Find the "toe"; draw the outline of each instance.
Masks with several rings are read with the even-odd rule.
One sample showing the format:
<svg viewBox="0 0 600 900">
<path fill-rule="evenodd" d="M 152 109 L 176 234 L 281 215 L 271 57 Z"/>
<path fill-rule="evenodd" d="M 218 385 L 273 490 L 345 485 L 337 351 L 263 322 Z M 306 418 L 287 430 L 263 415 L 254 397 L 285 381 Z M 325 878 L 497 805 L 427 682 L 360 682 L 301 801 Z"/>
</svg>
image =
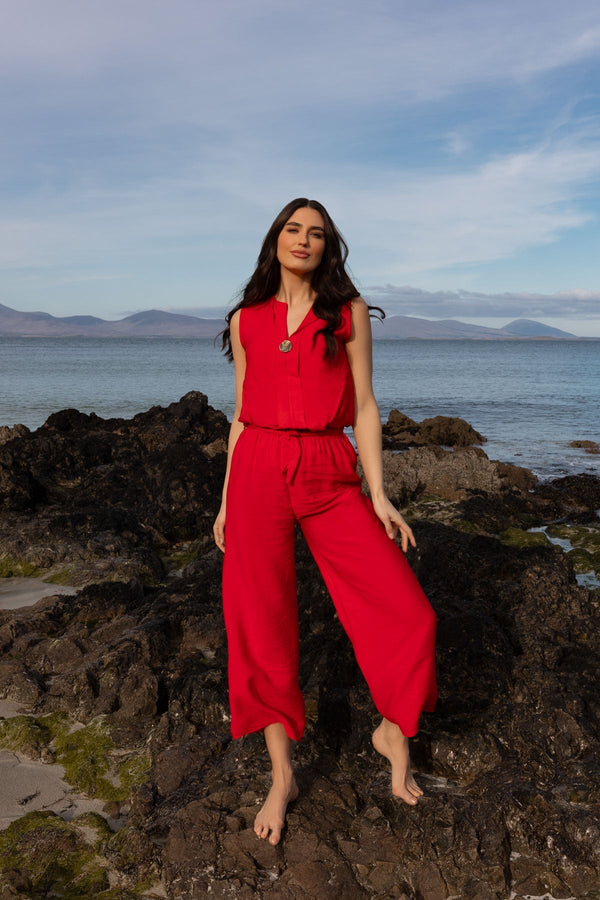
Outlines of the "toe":
<svg viewBox="0 0 600 900">
<path fill-rule="evenodd" d="M 393 789 L 392 793 L 397 797 L 402 800 L 409 805 L 413 806 L 417 805 L 417 797 L 412 794 L 405 786 L 403 786 L 397 789 Z"/>
</svg>

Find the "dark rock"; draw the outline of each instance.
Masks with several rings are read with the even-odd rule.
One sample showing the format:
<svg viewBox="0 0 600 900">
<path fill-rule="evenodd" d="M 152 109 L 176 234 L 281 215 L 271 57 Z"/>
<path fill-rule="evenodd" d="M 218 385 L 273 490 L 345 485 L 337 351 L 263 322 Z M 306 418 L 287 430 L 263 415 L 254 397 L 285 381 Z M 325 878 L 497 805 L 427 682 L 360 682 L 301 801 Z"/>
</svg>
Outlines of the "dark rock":
<svg viewBox="0 0 600 900">
<path fill-rule="evenodd" d="M 220 609 L 218 556 L 206 555 L 198 572 L 176 580 L 167 587 L 141 590 L 139 584 L 94 586 L 42 608 L 11 613 L 4 626 L 5 659 L 18 652 L 20 665 L 3 679 L 3 696 L 14 697 L 12 679 L 27 670 L 40 686 L 37 711 L 63 709 L 88 720 L 103 712 L 125 747 L 148 742 L 153 760 L 148 783 L 134 790 L 129 825 L 128 874 L 150 854 L 160 852 L 162 871 L 172 898 L 238 895 L 311 898 L 348 897 L 508 898 L 512 887 L 548 884 L 582 898 L 593 889 L 597 873 L 599 741 L 600 613 L 595 597 L 577 586 L 568 560 L 556 547 L 514 549 L 490 537 L 461 533 L 449 527 L 421 521 L 415 525 L 420 548 L 411 560 L 439 615 L 440 700 L 436 713 L 424 717 L 422 731 L 413 744 L 413 756 L 426 797 L 414 811 L 390 797 L 388 768 L 369 746 L 369 732 L 377 718 L 348 642 L 303 543 L 298 548 L 302 657 L 301 678 L 309 709 L 308 734 L 297 750 L 300 797 L 290 808 L 284 841 L 275 850 L 254 836 L 251 824 L 268 787 L 268 758 L 258 734 L 235 743 L 229 739 L 223 626 Z M 46 642 L 59 640 L 72 649 L 63 656 L 50 653 Z M 113 867 L 125 867 L 126 849 L 110 856 Z"/>
<path fill-rule="evenodd" d="M 597 511 L 600 507 L 600 479 L 587 473 L 556 479 L 539 487 L 536 493 L 540 498 L 553 503 L 561 510 L 562 517 L 573 522 L 591 522 L 595 524 L 598 522 Z"/>
<path fill-rule="evenodd" d="M 392 409 L 388 417 L 388 422 L 382 426 L 384 448 L 392 450 L 403 450 L 411 447 L 432 445 L 454 447 L 467 447 L 485 442 L 486 438 L 473 429 L 471 425 L 461 418 L 455 417 L 438 416 L 425 419 L 418 423 L 396 409 Z"/>
<path fill-rule="evenodd" d="M 220 593 L 221 555 L 208 540 L 209 509 L 215 514 L 224 455 L 205 405 L 193 397 L 179 411 L 158 410 L 117 426 L 67 410 L 39 429 L 51 456 L 53 441 L 72 454 L 77 475 L 62 483 L 49 466 L 39 483 L 47 499 L 29 513 L 32 531 L 61 521 L 53 554 L 97 554 L 106 561 L 113 552 L 132 560 L 136 548 L 158 553 L 200 528 L 197 555 L 178 567 L 181 574 L 153 587 L 138 578 L 90 585 L 73 597 L 58 597 L 26 609 L 0 613 L 0 696 L 29 703 L 37 714 L 61 711 L 88 724 L 99 716 L 124 754 L 150 754 L 150 769 L 131 791 L 128 827 L 98 848 L 111 870 L 111 882 L 131 886 L 161 875 L 171 900 L 211 897 L 366 898 L 497 900 L 547 894 L 591 900 L 597 891 L 600 806 L 600 608 L 597 595 L 578 587 L 569 558 L 555 546 L 509 547 L 491 535 L 515 525 L 546 524 L 556 518 L 589 516 L 600 498 L 599 481 L 582 476 L 538 486 L 523 472 L 491 461 L 477 448 L 418 447 L 401 455 L 386 454 L 386 480 L 396 498 L 409 500 L 418 547 L 408 556 L 438 615 L 439 704 L 412 743 L 413 761 L 426 796 L 414 810 L 391 797 L 388 767 L 369 744 L 377 716 L 351 649 L 303 540 L 297 544 L 301 654 L 300 679 L 307 706 L 307 736 L 295 749 L 300 796 L 290 807 L 283 840 L 276 849 L 256 838 L 251 825 L 269 786 L 268 757 L 260 734 L 234 742 L 229 737 L 225 640 Z M 169 459 L 179 458 L 181 491 L 158 484 Z M 121 458 L 123 504 L 106 483 L 116 457 Z M 142 500 L 125 477 L 128 465 L 152 491 Z M 22 518 L 17 517 L 18 534 L 6 539 L 27 544 Z M 99 450 L 84 440 L 85 429 L 98 436 Z M 37 480 L 31 448 L 23 456 Z M 95 461 L 92 476 L 82 463 L 85 454 Z M 32 879 L 27 865 L 19 863 L 19 877 Z M 206 495 L 205 507 L 193 513 L 192 506 Z M 53 504 L 61 491 L 68 510 Z M 97 482 L 109 493 L 103 507 Z"/>
<path fill-rule="evenodd" d="M 24 425 L 18 424 L 12 427 L 4 425 L 0 426 L 0 445 L 8 442 L 16 438 L 18 438 L 30 433 L 30 430 Z"/>
<path fill-rule="evenodd" d="M 0 556 L 27 560 L 30 565 L 48 570 L 66 583 L 78 585 L 111 577 L 140 577 L 147 581 L 161 580 L 165 574 L 159 554 L 175 542 L 210 536 L 218 505 L 226 459 L 227 419 L 210 407 L 204 394 L 192 392 L 167 408 L 156 407 L 129 420 L 115 419 L 104 420 L 94 414 L 86 415 L 75 410 L 64 410 L 51 416 L 41 428 L 0 445 L 0 524 L 5 535 L 0 541 Z"/>
<path fill-rule="evenodd" d="M 578 449 L 584 449 L 586 453 L 593 454 L 595 455 L 600 453 L 600 445 L 596 441 L 586 440 L 577 440 L 570 442 L 569 446 Z"/>
</svg>

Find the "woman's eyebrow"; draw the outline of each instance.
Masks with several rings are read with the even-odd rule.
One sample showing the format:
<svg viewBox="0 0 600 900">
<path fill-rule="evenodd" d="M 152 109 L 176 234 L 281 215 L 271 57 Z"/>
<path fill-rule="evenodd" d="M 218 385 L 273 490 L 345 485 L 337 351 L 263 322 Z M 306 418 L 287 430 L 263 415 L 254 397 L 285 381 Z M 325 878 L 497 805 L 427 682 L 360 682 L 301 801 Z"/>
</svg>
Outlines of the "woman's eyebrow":
<svg viewBox="0 0 600 900">
<path fill-rule="evenodd" d="M 302 227 L 302 223 L 291 221 L 286 222 L 286 227 L 289 226 Z M 323 233 L 324 233 L 324 229 L 320 226 L 312 226 L 308 229 L 311 231 L 319 231 Z"/>
</svg>

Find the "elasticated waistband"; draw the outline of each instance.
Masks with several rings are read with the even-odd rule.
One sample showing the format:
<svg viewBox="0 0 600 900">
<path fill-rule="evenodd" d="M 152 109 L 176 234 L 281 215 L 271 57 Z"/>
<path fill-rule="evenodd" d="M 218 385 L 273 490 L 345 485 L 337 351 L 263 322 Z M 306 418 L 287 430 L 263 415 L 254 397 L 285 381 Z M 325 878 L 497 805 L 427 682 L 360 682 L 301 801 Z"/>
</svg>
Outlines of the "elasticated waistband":
<svg viewBox="0 0 600 900">
<path fill-rule="evenodd" d="M 279 428 L 259 425 L 251 423 L 244 423 L 244 428 L 247 429 L 261 431 L 274 434 L 279 434 L 283 436 L 303 437 L 324 436 L 322 437 L 343 435 L 345 429 L 333 427 L 320 430 Z"/>
</svg>

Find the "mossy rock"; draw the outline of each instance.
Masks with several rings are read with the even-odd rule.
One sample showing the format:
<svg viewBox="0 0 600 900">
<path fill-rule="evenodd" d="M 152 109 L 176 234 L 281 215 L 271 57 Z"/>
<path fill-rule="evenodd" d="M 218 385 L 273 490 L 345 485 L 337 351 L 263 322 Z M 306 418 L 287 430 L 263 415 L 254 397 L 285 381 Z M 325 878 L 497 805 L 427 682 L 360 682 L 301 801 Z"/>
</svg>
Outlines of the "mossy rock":
<svg viewBox="0 0 600 900">
<path fill-rule="evenodd" d="M 0 748 L 17 752 L 22 752 L 26 755 L 32 755 L 37 756 L 43 749 L 48 748 L 53 741 L 67 732 L 69 727 L 66 715 L 59 713 L 52 713 L 37 718 L 30 716 L 20 715 L 0 720 Z"/>
<path fill-rule="evenodd" d="M 499 538 L 502 543 L 506 545 L 519 548 L 545 546 L 550 544 L 548 538 L 544 532 L 531 532 L 522 530 L 515 527 L 510 527 L 500 534 Z"/>
<path fill-rule="evenodd" d="M 29 813 L 12 823 L 0 836 L 0 892 L 5 888 L 11 895 L 25 896 L 30 900 L 39 900 L 50 897 L 59 897 L 65 900 L 138 900 L 147 886 L 140 881 L 133 890 L 110 887 L 108 860 L 99 854 L 110 842 L 112 833 L 101 816 L 88 813 L 68 823 L 54 813 L 40 811 Z M 91 829 L 92 843 L 87 839 Z"/>
<path fill-rule="evenodd" d="M 592 571 L 600 574 L 600 555 L 590 553 L 582 547 L 578 547 L 568 552 L 568 556 L 576 573 L 586 573 Z"/>
<path fill-rule="evenodd" d="M 132 755 L 122 762 L 119 768 L 119 780 L 122 787 L 128 797 L 134 787 L 145 782 L 151 766 L 151 759 L 148 750 L 140 753 Z"/>
<path fill-rule="evenodd" d="M 167 573 L 175 572 L 180 570 L 196 559 L 201 541 L 194 541 L 175 546 L 170 553 L 161 556 L 161 560 Z"/>
<path fill-rule="evenodd" d="M 559 524 L 553 524 L 548 526 L 546 530 L 549 536 L 570 541 L 573 545 L 583 536 L 587 533 L 587 529 L 583 526 Z"/>
<path fill-rule="evenodd" d="M 30 885 L 27 896 L 33 899 L 51 896 L 61 897 L 67 900 L 86 900 L 91 897 L 102 897 L 104 892 L 110 887 L 106 868 L 74 825 L 66 822 L 54 813 L 41 811 L 30 813 L 13 822 L 0 836 L 0 887 L 14 887 L 15 873 L 29 881 Z"/>
<path fill-rule="evenodd" d="M 548 526 L 547 532 L 550 536 L 569 541 L 574 548 L 582 547 L 592 554 L 596 553 L 600 553 L 600 528 L 577 525 L 565 525 L 561 524 Z"/>
<path fill-rule="evenodd" d="M 59 736 L 55 743 L 56 759 L 65 769 L 65 778 L 68 783 L 89 796 L 105 800 L 123 801 L 129 797 L 132 787 L 143 782 L 150 767 L 150 759 L 147 752 L 133 754 L 121 763 L 117 774 L 114 769 L 113 754 L 116 749 L 111 736 L 109 724 L 104 717 L 98 717 L 85 727 Z"/>
<path fill-rule="evenodd" d="M 486 534 L 485 530 L 480 527 L 477 523 L 466 520 L 458 519 L 451 522 L 452 527 L 461 532 L 473 534 Z"/>
<path fill-rule="evenodd" d="M 138 829 L 126 826 L 114 834 L 107 843 L 104 848 L 106 855 L 115 865 L 118 870 L 128 874 L 135 882 L 134 891 L 146 891 L 160 879 L 156 863 L 156 849 L 146 834 Z M 141 872 L 143 877 L 138 877 Z"/>
<path fill-rule="evenodd" d="M 600 530 L 596 529 L 590 529 L 585 535 L 584 534 L 575 546 L 581 546 L 592 555 L 598 557 L 600 554 Z"/>
<path fill-rule="evenodd" d="M 39 577 L 43 574 L 44 570 L 25 559 L 20 559 L 7 555 L 0 555 L 0 577 L 6 578 L 27 577 Z"/>
<path fill-rule="evenodd" d="M 96 850 L 100 850 L 106 842 L 110 840 L 113 836 L 113 832 L 104 817 L 98 813 L 92 812 L 87 812 L 75 818 L 72 823 L 85 837 L 88 843 L 92 844 Z"/>
<path fill-rule="evenodd" d="M 43 580 L 49 584 L 64 585 L 71 585 L 76 575 L 75 569 L 71 567 L 64 567 L 53 571 L 49 576 L 44 576 Z"/>
<path fill-rule="evenodd" d="M 0 720 L 0 748 L 37 758 L 45 748 L 52 752 L 55 762 L 63 766 L 66 780 L 71 786 L 88 796 L 109 801 L 123 801 L 129 798 L 133 787 L 144 782 L 150 767 L 150 757 L 147 750 L 130 754 L 115 763 L 115 747 L 107 720 L 100 716 L 84 727 L 76 728 L 65 714 L 54 713 L 37 717 L 21 715 Z"/>
</svg>

